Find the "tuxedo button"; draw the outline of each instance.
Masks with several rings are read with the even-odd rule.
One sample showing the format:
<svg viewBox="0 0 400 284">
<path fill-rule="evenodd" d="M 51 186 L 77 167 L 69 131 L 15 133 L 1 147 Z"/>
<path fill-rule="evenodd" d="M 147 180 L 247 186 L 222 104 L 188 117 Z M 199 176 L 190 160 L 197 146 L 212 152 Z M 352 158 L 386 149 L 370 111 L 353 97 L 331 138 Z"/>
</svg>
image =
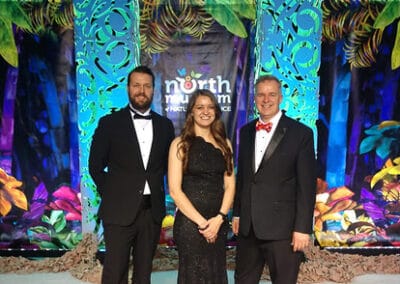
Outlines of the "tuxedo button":
<svg viewBox="0 0 400 284">
<path fill-rule="evenodd" d="M 141 194 L 143 194 L 143 190 L 139 190 L 139 194 L 143 195 Z"/>
</svg>

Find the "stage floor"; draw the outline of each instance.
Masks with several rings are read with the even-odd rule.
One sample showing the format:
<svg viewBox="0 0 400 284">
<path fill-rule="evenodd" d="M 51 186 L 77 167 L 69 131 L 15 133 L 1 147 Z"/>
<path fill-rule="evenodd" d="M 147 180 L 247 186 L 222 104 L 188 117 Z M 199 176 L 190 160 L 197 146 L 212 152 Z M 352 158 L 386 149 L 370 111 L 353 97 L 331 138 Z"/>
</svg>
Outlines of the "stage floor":
<svg viewBox="0 0 400 284">
<path fill-rule="evenodd" d="M 53 283 L 62 284 L 88 284 L 88 282 L 84 282 L 77 279 L 67 272 L 62 272 L 58 273 L 44 273 L 22 274 L 8 273 L 4 274 L 0 274 L 0 283 L 3 284 L 7 283 L 18 284 L 55 284 Z M 365 275 L 354 278 L 351 283 L 362 284 L 375 284 L 379 283 L 392 284 L 396 284 L 400 283 L 400 274 L 394 274 L 390 275 L 386 274 L 373 274 L 369 275 Z M 177 271 L 164 271 L 162 272 L 154 272 L 152 275 L 152 284 L 176 284 L 177 275 Z M 233 271 L 228 271 L 229 284 L 233 284 Z M 272 282 L 266 281 L 262 281 L 261 284 L 269 284 Z M 322 284 L 335 283 L 333 282 L 323 282 Z"/>
</svg>

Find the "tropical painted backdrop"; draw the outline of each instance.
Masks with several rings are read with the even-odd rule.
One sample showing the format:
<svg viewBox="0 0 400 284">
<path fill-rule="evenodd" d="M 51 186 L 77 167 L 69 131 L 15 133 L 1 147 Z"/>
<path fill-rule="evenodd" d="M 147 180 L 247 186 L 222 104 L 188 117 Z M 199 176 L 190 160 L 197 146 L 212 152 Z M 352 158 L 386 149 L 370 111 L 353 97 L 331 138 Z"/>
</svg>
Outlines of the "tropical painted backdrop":
<svg viewBox="0 0 400 284">
<path fill-rule="evenodd" d="M 321 67 L 319 71 L 321 82 L 320 86 L 318 130 L 318 156 L 320 176 L 317 192 L 317 200 L 315 212 L 315 235 L 319 244 L 323 246 L 363 247 L 368 246 L 400 246 L 400 184 L 399 180 L 400 168 L 400 24 L 400 4 L 396 1 L 323 1 L 321 8 L 323 16 Z"/>
<path fill-rule="evenodd" d="M 73 24 L 74 14 L 72 1 L 0 1 L 0 8 L 0 79 L 1 93 L 0 166 L 0 248 L 27 249 L 72 249 L 81 239 L 81 208 L 77 112 L 77 96 L 75 84 L 75 69 Z"/>
<path fill-rule="evenodd" d="M 82 237 L 82 232 L 95 232 L 102 241 L 102 228 L 96 215 L 99 199 L 87 170 L 87 156 L 92 134 L 99 117 L 127 104 L 125 87 L 127 72 L 141 61 L 155 67 L 171 46 L 184 44 L 189 41 L 202 45 L 216 29 L 224 32 L 237 50 L 235 61 L 239 67 L 233 90 L 228 130 L 234 143 L 239 127 L 257 115 L 254 108 L 252 91 L 254 79 L 261 74 L 272 73 L 283 81 L 285 99 L 282 105 L 289 115 L 309 125 L 315 132 L 319 172 L 315 213 L 315 242 L 324 247 L 400 246 L 400 99 L 399 83 L 400 79 L 400 6 L 394 1 L 250 1 L 192 1 L 188 0 L 144 1 L 115 0 L 45 1 L 0 1 L 0 101 L 1 117 L 0 142 L 0 249 L 73 249 Z M 167 195 L 168 215 L 163 224 L 161 244 L 173 245 L 172 230 L 175 206 Z M 212 69 L 206 64 L 194 72 L 192 67 L 181 66 L 175 70 L 177 77 L 198 79 Z M 162 94 L 159 90 L 153 108 L 168 116 L 161 108 Z M 162 73 L 157 70 L 158 83 L 161 91 Z"/>
</svg>

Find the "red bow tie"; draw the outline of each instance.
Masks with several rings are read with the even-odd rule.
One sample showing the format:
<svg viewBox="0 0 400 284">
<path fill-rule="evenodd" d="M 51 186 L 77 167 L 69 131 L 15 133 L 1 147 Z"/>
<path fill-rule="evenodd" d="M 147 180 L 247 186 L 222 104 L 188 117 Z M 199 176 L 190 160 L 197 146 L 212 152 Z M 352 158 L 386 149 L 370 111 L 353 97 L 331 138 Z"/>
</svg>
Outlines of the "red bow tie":
<svg viewBox="0 0 400 284">
<path fill-rule="evenodd" d="M 268 132 L 270 132 L 272 128 L 272 123 L 270 122 L 266 123 L 262 123 L 259 121 L 257 121 L 256 126 L 256 131 L 265 130 Z"/>
</svg>

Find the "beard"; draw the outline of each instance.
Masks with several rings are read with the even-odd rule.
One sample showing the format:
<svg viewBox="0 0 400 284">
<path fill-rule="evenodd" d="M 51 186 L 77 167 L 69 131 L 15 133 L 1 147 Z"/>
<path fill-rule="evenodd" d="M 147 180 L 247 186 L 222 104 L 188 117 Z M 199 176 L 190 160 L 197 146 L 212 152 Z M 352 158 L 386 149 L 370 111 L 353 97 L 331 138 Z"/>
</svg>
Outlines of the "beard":
<svg viewBox="0 0 400 284">
<path fill-rule="evenodd" d="M 140 94 L 138 94 L 134 96 L 129 98 L 130 103 L 134 109 L 135 109 L 141 112 L 144 112 L 150 108 L 152 102 L 152 98 L 150 99 L 144 95 Z"/>
</svg>

